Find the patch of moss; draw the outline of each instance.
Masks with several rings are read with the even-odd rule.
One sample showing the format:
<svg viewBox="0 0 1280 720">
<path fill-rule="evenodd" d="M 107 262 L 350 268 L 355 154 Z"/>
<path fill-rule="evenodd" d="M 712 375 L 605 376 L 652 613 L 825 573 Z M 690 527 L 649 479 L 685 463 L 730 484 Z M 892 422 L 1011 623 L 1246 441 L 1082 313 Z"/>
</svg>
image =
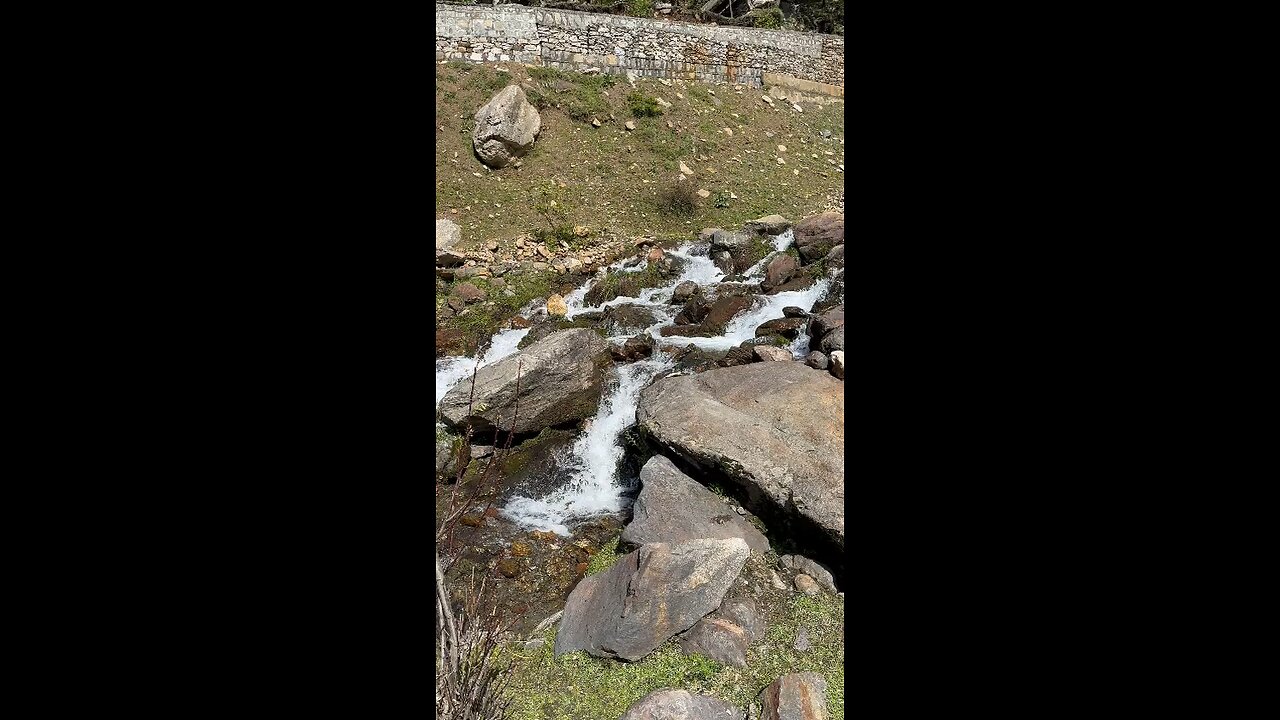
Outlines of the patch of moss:
<svg viewBox="0 0 1280 720">
<path fill-rule="evenodd" d="M 770 682 L 787 673 L 811 671 L 821 674 L 828 682 L 827 707 L 832 717 L 844 717 L 844 679 L 843 600 L 826 594 L 813 599 L 799 594 L 778 602 L 765 614 L 769 627 L 764 637 L 749 648 L 746 668 L 725 666 L 701 656 L 685 655 L 674 638 L 637 663 L 630 663 L 594 658 L 581 651 L 555 659 L 553 655 L 556 627 L 542 633 L 545 643 L 535 650 L 509 650 L 508 659 L 515 659 L 509 690 L 514 702 L 515 720 L 572 720 L 620 717 L 632 704 L 652 691 L 665 688 L 683 688 L 692 693 L 713 695 L 736 707 L 746 708 Z M 802 628 L 808 636 L 809 648 L 801 653 L 793 647 Z"/>
<path fill-rule="evenodd" d="M 585 574 L 589 576 L 610 569 L 622 556 L 617 553 L 620 540 L 620 533 L 602 545 L 595 555 L 590 560 Z"/>
<path fill-rule="evenodd" d="M 598 281 L 585 295 L 584 300 L 591 305 L 597 305 L 620 296 L 637 297 L 641 290 L 657 287 L 667 284 L 671 278 L 663 275 L 657 264 L 648 264 L 644 269 L 633 272 L 625 272 L 618 270 L 609 273 Z"/>
</svg>

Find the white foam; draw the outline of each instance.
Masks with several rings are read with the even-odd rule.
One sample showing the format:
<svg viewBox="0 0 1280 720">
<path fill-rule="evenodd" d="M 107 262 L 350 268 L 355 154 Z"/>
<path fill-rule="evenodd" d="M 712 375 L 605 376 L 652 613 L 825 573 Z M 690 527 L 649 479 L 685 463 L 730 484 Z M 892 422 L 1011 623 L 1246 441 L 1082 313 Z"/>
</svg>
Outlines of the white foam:
<svg viewBox="0 0 1280 720">
<path fill-rule="evenodd" d="M 529 329 L 501 330 L 494 335 L 489 346 L 478 360 L 474 357 L 446 357 L 436 361 L 436 405 L 437 409 L 446 393 L 464 379 L 469 378 L 474 370 L 490 365 L 515 353 L 519 342 L 528 334 Z"/>
<path fill-rule="evenodd" d="M 520 526 L 569 535 L 568 523 L 573 520 L 615 512 L 621 509 L 621 488 L 617 483 L 618 467 L 623 455 L 623 449 L 618 441 L 622 432 L 634 423 L 639 394 L 655 377 L 674 365 L 668 358 L 635 362 L 617 368 L 617 384 L 603 401 L 588 429 L 578 437 L 571 449 L 569 463 L 562 468 L 569 476 L 567 483 L 560 489 L 541 499 L 514 497 L 501 512 Z"/>
</svg>

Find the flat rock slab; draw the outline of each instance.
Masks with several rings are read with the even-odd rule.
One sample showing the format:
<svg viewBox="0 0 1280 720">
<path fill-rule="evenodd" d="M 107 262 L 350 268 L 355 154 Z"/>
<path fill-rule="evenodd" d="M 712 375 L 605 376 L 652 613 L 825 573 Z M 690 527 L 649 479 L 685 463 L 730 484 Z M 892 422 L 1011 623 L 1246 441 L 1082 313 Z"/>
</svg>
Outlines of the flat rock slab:
<svg viewBox="0 0 1280 720">
<path fill-rule="evenodd" d="M 761 692 L 760 701 L 762 705 L 761 720 L 828 720 L 829 716 L 826 706 L 826 697 L 827 683 L 824 677 L 813 672 L 786 674 L 769 685 Z"/>
<path fill-rule="evenodd" d="M 769 551 L 769 542 L 756 527 L 732 511 L 721 499 L 699 483 L 683 473 L 666 457 L 654 455 L 640 471 L 641 491 L 633 506 L 633 519 L 622 534 L 621 541 L 628 545 L 643 545 L 649 543 L 679 543 L 697 539 L 715 539 L 742 538 L 753 552 L 764 553 Z"/>
<path fill-rule="evenodd" d="M 811 522 L 840 549 L 844 549 L 844 393 L 840 380 L 796 362 L 765 362 L 710 370 L 699 374 L 664 378 L 642 391 L 637 410 L 638 427 L 665 451 L 683 459 L 689 464 L 743 485 L 753 497 L 763 497 L 784 515 L 797 515 Z"/>
<path fill-rule="evenodd" d="M 719 606 L 729 588 L 739 575 L 751 549 L 742 538 L 702 539 L 676 544 L 657 543 L 647 544 L 622 558 L 608 571 L 584 578 L 568 597 L 553 651 L 556 657 L 584 649 L 593 656 L 635 661 L 647 656 L 669 638 L 692 627 L 696 622 Z"/>
<path fill-rule="evenodd" d="M 686 690 L 676 689 L 663 689 L 651 693 L 635 703 L 620 720 L 745 720 L 745 713 L 715 697 L 700 695 L 693 695 Z"/>
</svg>

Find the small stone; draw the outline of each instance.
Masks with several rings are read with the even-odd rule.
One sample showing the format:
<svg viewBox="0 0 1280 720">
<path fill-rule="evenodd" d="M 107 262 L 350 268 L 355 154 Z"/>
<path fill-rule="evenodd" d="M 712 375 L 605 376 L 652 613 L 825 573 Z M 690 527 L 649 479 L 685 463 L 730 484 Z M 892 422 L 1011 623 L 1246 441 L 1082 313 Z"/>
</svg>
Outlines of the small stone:
<svg viewBox="0 0 1280 720">
<path fill-rule="evenodd" d="M 510 578 L 514 578 L 520 575 L 523 569 L 520 564 L 513 560 L 508 559 L 498 561 L 496 570 L 505 577 Z"/>
<path fill-rule="evenodd" d="M 806 652 L 810 647 L 810 643 L 807 629 L 801 628 L 797 635 L 796 639 L 793 645 L 793 649 L 799 652 Z"/>
<path fill-rule="evenodd" d="M 780 157 L 778 157 L 777 159 L 776 157 L 777 164 L 781 165 L 785 165 L 786 163 L 784 159 Z"/>
<path fill-rule="evenodd" d="M 679 169 L 682 174 L 689 176 L 693 176 L 695 173 L 690 169 L 687 166 L 682 160 L 679 164 Z"/>
<path fill-rule="evenodd" d="M 829 361 L 826 355 L 819 351 L 814 351 L 809 353 L 806 357 L 805 363 L 810 367 L 821 370 L 826 370 L 829 365 Z"/>
<path fill-rule="evenodd" d="M 800 574 L 795 578 L 794 583 L 797 590 L 808 596 L 817 596 L 822 590 L 814 579 L 804 574 Z"/>
<path fill-rule="evenodd" d="M 634 121 L 627 121 L 624 126 L 626 130 L 630 131 L 634 131 L 636 128 Z"/>
<path fill-rule="evenodd" d="M 773 99 L 766 95 L 761 97 L 761 101 L 772 107 L 773 105 Z"/>
<path fill-rule="evenodd" d="M 703 198 L 707 198 L 710 196 L 710 192 L 705 189 L 700 189 L 697 191 L 697 195 Z"/>
<path fill-rule="evenodd" d="M 497 241 L 491 240 L 486 245 L 487 249 L 491 252 L 496 252 L 498 249 L 498 245 Z"/>
<path fill-rule="evenodd" d="M 778 152 L 786 152 L 787 150 L 786 146 L 784 145 L 779 144 L 777 147 Z"/>
<path fill-rule="evenodd" d="M 601 124 L 599 120 L 595 118 L 593 118 L 592 123 L 591 123 L 593 127 L 597 127 L 597 128 L 601 126 Z"/>
<path fill-rule="evenodd" d="M 553 294 L 548 299 L 546 308 L 548 315 L 555 316 L 559 316 L 564 317 L 567 313 L 567 305 L 561 295 L 557 294 Z"/>
<path fill-rule="evenodd" d="M 728 136 L 732 137 L 733 135 L 733 131 L 731 128 L 725 127 L 724 131 Z"/>
<path fill-rule="evenodd" d="M 577 237 L 583 238 L 588 236 L 590 232 L 589 227 L 580 225 L 578 226 L 574 226 L 573 230 L 573 234 Z"/>
</svg>

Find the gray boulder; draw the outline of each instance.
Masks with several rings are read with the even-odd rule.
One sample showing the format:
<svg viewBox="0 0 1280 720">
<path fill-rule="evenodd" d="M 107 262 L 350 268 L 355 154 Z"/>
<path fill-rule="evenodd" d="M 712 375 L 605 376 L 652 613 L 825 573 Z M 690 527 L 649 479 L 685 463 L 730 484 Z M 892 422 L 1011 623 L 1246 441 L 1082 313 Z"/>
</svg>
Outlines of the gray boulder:
<svg viewBox="0 0 1280 720">
<path fill-rule="evenodd" d="M 683 473 L 666 457 L 655 455 L 645 463 L 640 473 L 641 491 L 633 506 L 633 519 L 622 534 L 621 541 L 627 545 L 643 545 L 649 543 L 679 543 L 697 539 L 715 539 L 738 538 L 745 540 L 752 551 L 759 553 L 768 552 L 770 546 L 763 534 L 747 521 L 730 510 L 723 500 Z"/>
<path fill-rule="evenodd" d="M 804 672 L 783 675 L 765 688 L 760 694 L 759 699 L 762 707 L 760 720 L 829 720 L 826 703 L 827 682 L 823 676 L 813 672 Z"/>
<path fill-rule="evenodd" d="M 741 709 L 735 708 L 712 696 L 694 695 L 683 689 L 665 689 L 652 692 L 631 706 L 620 720 L 745 720 L 745 714 Z"/>
<path fill-rule="evenodd" d="M 842 245 L 844 241 L 844 213 L 829 211 L 800 221 L 793 230 L 795 245 L 799 251 L 805 264 L 810 263 L 824 257 L 837 245 Z"/>
<path fill-rule="evenodd" d="M 761 361 L 775 362 L 790 361 L 793 359 L 791 352 L 786 349 L 780 347 L 769 345 L 755 345 L 753 348 L 753 354 L 755 358 Z"/>
<path fill-rule="evenodd" d="M 702 539 L 675 544 L 659 543 L 647 544 L 620 559 L 610 570 L 582 579 L 569 596 L 554 647 L 555 656 L 584 649 L 593 656 L 635 661 L 651 653 L 669 638 L 692 627 L 697 621 L 719 606 L 729 588 L 737 578 L 750 552 L 747 542 L 740 538 Z"/>
<path fill-rule="evenodd" d="M 672 304 L 682 304 L 700 292 L 701 288 L 693 280 L 687 280 L 677 284 L 673 291 Z"/>
<path fill-rule="evenodd" d="M 798 336 L 799 332 L 809 324 L 807 319 L 790 317 L 785 317 L 767 321 L 756 328 L 755 333 L 756 337 L 771 335 L 779 335 L 792 341 Z"/>
<path fill-rule="evenodd" d="M 845 350 L 844 338 L 845 334 L 845 329 L 843 325 L 823 335 L 822 339 L 819 346 L 823 352 L 829 354 L 835 351 L 841 351 Z"/>
<path fill-rule="evenodd" d="M 435 247 L 437 252 L 453 248 L 461 239 L 461 228 L 451 220 L 445 218 L 441 218 L 436 220 L 436 242 Z"/>
<path fill-rule="evenodd" d="M 475 432 L 488 433 L 496 426 L 504 432 L 512 430 L 518 434 L 534 433 L 546 428 L 589 417 L 595 413 L 602 393 L 605 370 L 611 363 L 608 343 L 596 332 L 586 327 L 555 332 L 512 356 L 477 370 L 473 403 L 471 382 L 462 382 L 449 391 L 441 401 L 440 412 L 445 423 L 454 427 L 471 426 Z"/>
<path fill-rule="evenodd" d="M 799 266 L 795 258 L 785 253 L 777 256 L 767 264 L 764 278 L 761 282 L 761 288 L 767 290 L 782 285 L 792 278 Z"/>
<path fill-rule="evenodd" d="M 738 667 L 745 667 L 747 663 L 746 654 L 750 642 L 745 631 L 741 626 L 723 619 L 708 616 L 698 621 L 681 640 L 681 647 L 685 654 L 698 654 L 721 663 Z"/>
<path fill-rule="evenodd" d="M 801 362 L 764 362 L 709 370 L 700 374 L 664 378 L 642 391 L 637 408 L 637 427 L 665 452 L 682 458 L 691 466 L 743 486 L 751 496 L 769 502 L 781 515 L 809 520 L 841 551 L 844 545 L 844 393 L 840 382 L 827 373 L 814 373 Z"/>
<path fill-rule="evenodd" d="M 826 355 L 819 351 L 813 351 L 806 356 L 805 363 L 810 367 L 817 369 L 823 370 L 828 369 L 829 361 Z"/>
<path fill-rule="evenodd" d="M 631 304 L 624 304 L 606 308 L 603 315 L 603 327 L 607 335 L 613 336 L 626 334 L 630 331 L 644 330 L 658 321 L 658 316 L 651 310 L 643 306 Z"/>
<path fill-rule="evenodd" d="M 836 245 L 824 258 L 826 268 L 844 268 L 844 244 Z"/>
<path fill-rule="evenodd" d="M 746 231 L 762 235 L 776 236 L 784 232 L 793 225 L 790 221 L 779 215 L 770 215 L 745 223 L 744 228 Z"/>
<path fill-rule="evenodd" d="M 749 644 L 764 636 L 765 624 L 758 614 L 755 601 L 750 598 L 725 600 L 718 610 L 699 621 L 681 640 L 681 647 L 686 654 L 699 654 L 722 663 L 739 667 L 746 667 L 746 654 Z"/>
<path fill-rule="evenodd" d="M 808 558 L 798 555 L 784 555 L 779 560 L 779 564 L 784 568 L 805 574 L 814 579 L 820 586 L 833 594 L 837 593 L 833 576 L 826 567 Z"/>
<path fill-rule="evenodd" d="M 815 315 L 812 319 L 810 329 L 810 335 L 814 340 L 819 340 L 828 332 L 844 325 L 844 310 L 843 306 L 831 308 L 819 314 Z"/>
<path fill-rule="evenodd" d="M 474 148 L 481 161 L 490 167 L 497 168 L 504 167 L 530 151 L 541 128 L 541 119 L 539 113 L 528 101 L 522 88 L 518 85 L 509 85 L 497 94 L 476 112 L 473 134 Z"/>
</svg>

